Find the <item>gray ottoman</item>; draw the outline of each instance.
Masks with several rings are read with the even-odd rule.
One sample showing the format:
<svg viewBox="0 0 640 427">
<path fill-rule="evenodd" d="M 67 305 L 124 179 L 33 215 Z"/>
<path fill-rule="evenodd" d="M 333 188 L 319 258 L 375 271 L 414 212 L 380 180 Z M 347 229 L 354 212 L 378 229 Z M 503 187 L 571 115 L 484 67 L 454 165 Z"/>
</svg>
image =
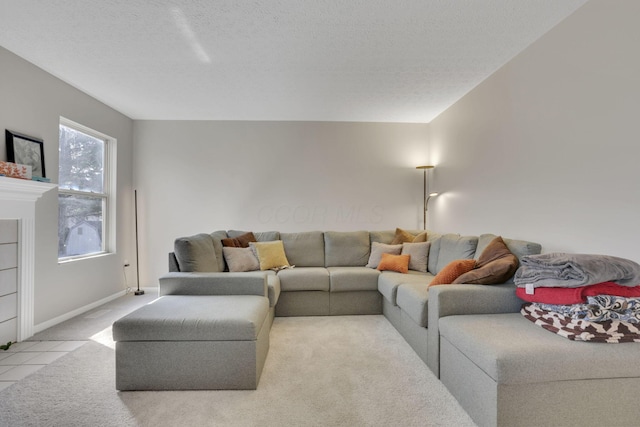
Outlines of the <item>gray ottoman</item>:
<svg viewBox="0 0 640 427">
<path fill-rule="evenodd" d="M 462 315 L 441 318 L 439 322 L 441 345 L 440 368 L 441 380 L 479 426 L 639 426 L 640 412 L 638 401 L 640 387 L 640 343 L 609 344 L 572 341 L 545 330 L 526 319 L 519 313 L 508 314 Z"/>
<path fill-rule="evenodd" d="M 113 337 L 116 342 L 116 389 L 121 390 L 256 389 L 269 348 L 268 298 L 250 295 L 199 296 L 164 296 L 118 320 L 113 325 Z"/>
</svg>

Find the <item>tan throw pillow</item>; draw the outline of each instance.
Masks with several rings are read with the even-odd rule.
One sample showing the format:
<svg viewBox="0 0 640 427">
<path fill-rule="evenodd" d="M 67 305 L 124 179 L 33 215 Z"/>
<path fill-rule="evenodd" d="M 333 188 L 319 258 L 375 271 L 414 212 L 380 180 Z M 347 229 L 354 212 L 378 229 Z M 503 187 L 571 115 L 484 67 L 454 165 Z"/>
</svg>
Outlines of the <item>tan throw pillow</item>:
<svg viewBox="0 0 640 427">
<path fill-rule="evenodd" d="M 407 273 L 411 256 L 409 255 L 394 255 L 386 253 L 383 253 L 379 264 L 377 269 L 381 271 L 395 271 L 401 273 Z"/>
<path fill-rule="evenodd" d="M 452 284 L 457 277 L 472 270 L 476 266 L 476 261 L 473 259 L 461 259 L 452 261 L 445 266 L 434 278 L 429 284 L 429 287 L 437 285 L 448 284 Z"/>
<path fill-rule="evenodd" d="M 395 236 L 391 243 L 392 244 L 401 244 L 407 242 L 417 243 L 422 242 L 426 242 L 427 238 L 427 234 L 426 231 L 422 232 L 417 235 L 414 235 L 405 230 L 398 228 L 396 228 Z"/>
<path fill-rule="evenodd" d="M 500 284 L 506 282 L 515 272 L 519 265 L 519 260 L 508 248 L 504 242 L 502 237 L 498 236 L 490 242 L 481 254 L 477 261 L 476 268 L 456 278 L 453 283 L 462 284 Z"/>
<path fill-rule="evenodd" d="M 222 243 L 224 247 L 232 247 L 245 248 L 249 247 L 249 242 L 256 242 L 256 238 L 253 232 L 248 232 L 234 238 L 226 238 L 222 239 Z"/>
<path fill-rule="evenodd" d="M 373 242 L 371 246 L 371 250 L 368 262 L 365 267 L 376 269 L 378 266 L 383 254 L 388 253 L 386 254 L 398 255 L 400 254 L 403 246 L 399 244 L 395 245 L 391 245 L 377 242 Z"/>
<path fill-rule="evenodd" d="M 240 272 L 261 270 L 260 269 L 259 261 L 251 248 L 223 247 L 223 253 L 230 272 Z"/>
<path fill-rule="evenodd" d="M 410 255 L 409 269 L 425 273 L 427 273 L 429 252 L 431 243 L 430 242 L 410 243 L 406 242 L 402 244 L 402 249 L 401 254 L 405 254 Z"/>
<path fill-rule="evenodd" d="M 290 267 L 289 263 L 284 250 L 284 246 L 282 240 L 276 240 L 278 241 L 262 242 L 251 242 L 250 245 L 255 252 L 258 259 L 261 270 L 279 269 L 283 267 Z"/>
</svg>

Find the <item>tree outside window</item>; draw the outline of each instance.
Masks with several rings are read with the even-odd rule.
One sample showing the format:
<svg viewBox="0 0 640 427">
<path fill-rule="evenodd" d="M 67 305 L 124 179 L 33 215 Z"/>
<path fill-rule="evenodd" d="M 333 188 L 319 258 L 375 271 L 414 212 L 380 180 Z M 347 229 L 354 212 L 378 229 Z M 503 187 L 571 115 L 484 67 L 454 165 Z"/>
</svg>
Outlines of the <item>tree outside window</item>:
<svg viewBox="0 0 640 427">
<path fill-rule="evenodd" d="M 59 212 L 58 227 L 59 233 L 58 255 L 60 259 L 81 257 L 108 252 L 107 237 L 109 229 L 110 183 L 108 179 L 109 152 L 112 139 L 95 131 L 61 118 L 59 144 Z"/>
</svg>

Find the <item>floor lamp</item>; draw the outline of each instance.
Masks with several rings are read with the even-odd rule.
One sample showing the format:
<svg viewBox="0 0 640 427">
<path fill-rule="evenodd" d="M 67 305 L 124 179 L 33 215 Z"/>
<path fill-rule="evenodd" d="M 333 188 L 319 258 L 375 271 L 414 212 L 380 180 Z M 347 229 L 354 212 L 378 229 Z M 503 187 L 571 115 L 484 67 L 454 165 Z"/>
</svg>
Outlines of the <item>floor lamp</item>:
<svg viewBox="0 0 640 427">
<path fill-rule="evenodd" d="M 137 289 L 134 293 L 134 295 L 143 295 L 145 291 L 140 289 L 139 263 L 139 259 L 138 236 L 138 207 L 137 190 L 134 190 L 134 206 L 135 212 L 134 210 L 135 216 L 135 236 L 136 258 L 136 263 L 137 285 Z"/>
<path fill-rule="evenodd" d="M 417 166 L 416 169 L 423 170 L 423 229 L 426 230 L 426 221 L 428 202 L 430 198 L 439 194 L 435 192 L 427 193 L 427 174 L 429 169 L 433 169 L 435 167 L 432 165 L 424 165 L 422 166 Z"/>
</svg>

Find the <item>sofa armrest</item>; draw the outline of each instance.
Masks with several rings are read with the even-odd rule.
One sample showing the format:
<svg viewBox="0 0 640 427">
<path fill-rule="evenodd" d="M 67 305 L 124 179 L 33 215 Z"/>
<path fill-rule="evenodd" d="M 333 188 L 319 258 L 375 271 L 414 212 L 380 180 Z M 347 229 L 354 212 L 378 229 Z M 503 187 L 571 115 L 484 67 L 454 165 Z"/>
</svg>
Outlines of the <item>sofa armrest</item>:
<svg viewBox="0 0 640 427">
<path fill-rule="evenodd" d="M 455 315 L 480 314 L 509 313 L 518 312 L 524 302 L 515 295 L 515 285 L 511 284 L 494 285 L 460 284 L 458 285 L 450 285 L 434 286 L 429 289 L 428 306 L 428 327 L 427 364 L 434 373 L 439 377 L 439 357 L 440 351 L 439 318 Z"/>
<path fill-rule="evenodd" d="M 450 285 L 434 286 L 429 289 L 429 321 L 432 317 L 436 323 L 438 318 L 453 315 L 476 314 L 486 314 L 519 312 L 523 301 L 516 296 L 516 289 L 513 284 L 491 285 L 474 285 L 461 284 L 457 285 Z"/>
<path fill-rule="evenodd" d="M 231 272 L 215 273 L 175 272 L 171 272 L 160 277 L 159 282 L 159 296 L 168 295 L 249 295 L 268 296 L 267 283 L 267 274 L 264 272 L 255 272 L 235 273 Z"/>
</svg>

